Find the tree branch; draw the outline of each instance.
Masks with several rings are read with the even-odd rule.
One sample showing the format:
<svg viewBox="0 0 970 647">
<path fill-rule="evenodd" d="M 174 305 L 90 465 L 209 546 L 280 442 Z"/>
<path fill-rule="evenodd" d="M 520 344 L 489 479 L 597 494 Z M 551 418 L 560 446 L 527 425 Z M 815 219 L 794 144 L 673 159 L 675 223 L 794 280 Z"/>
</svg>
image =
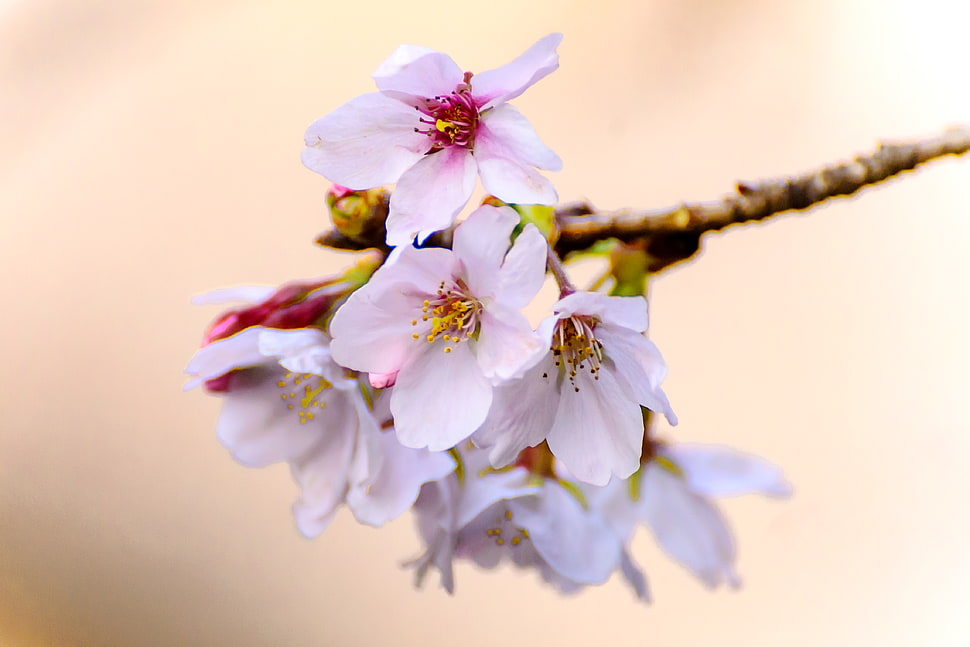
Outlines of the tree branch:
<svg viewBox="0 0 970 647">
<path fill-rule="evenodd" d="M 556 247 L 560 255 L 587 248 L 600 240 L 614 237 L 624 241 L 644 240 L 653 259 L 650 268 L 652 272 L 688 258 L 698 251 L 701 234 L 730 226 L 764 219 L 782 212 L 806 209 L 834 197 L 850 195 L 863 188 L 883 181 L 926 162 L 948 155 L 960 155 L 970 151 L 970 126 L 948 128 L 939 136 L 915 142 L 882 143 L 872 153 L 855 157 L 852 161 L 823 167 L 797 176 L 771 179 L 750 183 L 738 183 L 735 193 L 713 202 L 687 203 L 660 210 L 623 209 L 611 212 L 596 211 L 591 205 L 580 203 L 558 207 L 556 214 L 560 229 L 560 237 Z"/>
</svg>

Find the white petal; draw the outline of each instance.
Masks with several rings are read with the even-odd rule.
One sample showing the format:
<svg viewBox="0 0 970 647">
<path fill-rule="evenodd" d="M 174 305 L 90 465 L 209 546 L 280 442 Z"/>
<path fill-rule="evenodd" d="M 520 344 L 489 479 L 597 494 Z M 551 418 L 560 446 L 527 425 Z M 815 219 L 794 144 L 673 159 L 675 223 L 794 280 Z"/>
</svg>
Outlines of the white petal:
<svg viewBox="0 0 970 647">
<path fill-rule="evenodd" d="M 419 117 L 413 107 L 378 92 L 362 95 L 344 104 L 311 124 L 305 134 L 306 149 L 302 152 L 302 160 L 305 166 L 334 182 L 355 190 L 371 188 L 397 181 L 406 170 L 418 162 L 431 146 L 428 137 L 414 130 L 419 124 Z"/>
<path fill-rule="evenodd" d="M 667 366 L 655 345 L 641 334 L 625 328 L 604 323 L 596 326 L 595 335 L 603 345 L 603 352 L 607 362 L 614 365 L 617 379 L 626 394 L 635 401 L 653 411 L 664 414 L 672 425 L 677 425 L 677 419 L 670 406 L 668 399 L 660 386 L 667 372 Z"/>
<path fill-rule="evenodd" d="M 578 393 L 567 379 L 561 386 L 561 398 L 556 418 L 547 440 L 551 450 L 579 480 L 595 485 L 605 485 L 613 474 L 625 479 L 638 469 L 644 430 L 640 406 L 627 398 L 609 370 L 602 370 L 598 373 L 599 379 L 595 380 L 583 369 L 575 378 Z"/>
<path fill-rule="evenodd" d="M 297 373 L 308 373 L 334 380 L 341 376 L 342 370 L 332 361 L 329 350 L 329 338 L 318 328 L 303 328 L 290 330 L 265 329 L 259 336 L 259 348 L 261 353 L 267 356 L 277 358 L 284 368 Z"/>
<path fill-rule="evenodd" d="M 299 531 L 311 538 L 319 535 L 330 523 L 338 506 L 343 502 L 348 486 L 348 478 L 352 465 L 352 454 L 355 448 L 359 423 L 357 409 L 347 400 L 349 394 L 339 399 L 335 398 L 328 411 L 329 424 L 312 450 L 290 462 L 294 478 L 301 487 L 301 498 L 293 505 L 293 511 Z"/>
<path fill-rule="evenodd" d="M 426 447 L 433 451 L 441 451 L 453 447 L 472 434 L 484 421 L 492 399 L 492 387 L 481 371 L 468 343 L 454 344 L 452 353 L 443 353 L 443 342 L 429 343 L 418 339 L 423 346 L 401 369 L 391 397 L 391 407 L 399 440 L 407 447 L 417 448 Z"/>
<path fill-rule="evenodd" d="M 490 155 L 487 149 L 483 147 L 475 151 L 483 186 L 487 192 L 509 203 L 555 205 L 558 200 L 558 196 L 551 182 L 531 167 L 511 159 Z"/>
<path fill-rule="evenodd" d="M 523 164 L 553 171 L 559 171 L 562 167 L 562 160 L 541 141 L 528 119 L 512 106 L 504 104 L 483 115 L 476 133 L 475 140 L 476 153 L 480 155 L 480 159 L 487 157 L 499 157 L 516 161 Z"/>
<path fill-rule="evenodd" d="M 755 455 L 741 452 L 725 446 L 693 444 L 677 444 L 664 448 L 663 452 L 681 469 L 690 488 L 698 494 L 711 497 L 730 496 L 751 493 L 759 493 L 772 497 L 788 497 L 792 492 L 792 487 L 783 474 L 781 468 Z"/>
<path fill-rule="evenodd" d="M 535 226 L 530 223 L 525 227 L 506 256 L 499 273 L 500 290 L 499 297 L 503 304 L 515 308 L 523 308 L 529 304 L 541 288 L 545 280 L 547 251 L 548 247 L 545 239 Z"/>
<path fill-rule="evenodd" d="M 387 222 L 387 243 L 392 246 L 408 245 L 416 235 L 421 243 L 434 232 L 449 227 L 470 197 L 475 187 L 477 167 L 474 157 L 465 149 L 460 147 L 450 147 L 426 156 L 402 175 L 391 197 Z"/>
<path fill-rule="evenodd" d="M 198 350 L 185 369 L 185 373 L 194 376 L 183 388 L 189 390 L 210 379 L 219 377 L 233 370 L 273 363 L 260 352 L 258 344 L 259 336 L 264 328 L 254 325 L 226 338 L 215 341 Z"/>
<path fill-rule="evenodd" d="M 417 498 L 423 483 L 443 478 L 455 468 L 455 462 L 448 453 L 406 448 L 401 445 L 393 432 L 386 432 L 379 435 L 383 456 L 383 463 L 375 480 L 365 487 L 352 488 L 348 493 L 348 503 L 358 521 L 373 526 L 380 526 L 397 517 L 410 508 Z"/>
<path fill-rule="evenodd" d="M 449 56 L 423 47 L 411 45 L 401 45 L 377 69 L 372 76 L 381 91 L 398 92 L 413 96 L 430 98 L 451 93 L 463 79 L 464 73 Z"/>
<path fill-rule="evenodd" d="M 289 391 L 276 386 L 285 373 L 274 369 L 253 369 L 237 373 L 231 390 L 227 395 L 216 427 L 217 437 L 238 462 L 251 467 L 262 467 L 276 462 L 294 459 L 308 451 L 331 426 L 343 424 L 339 405 L 333 413 L 330 406 L 316 410 L 313 422 L 301 424 L 298 409 L 287 409 L 288 402 L 280 398 Z M 297 408 L 300 400 L 295 400 Z"/>
<path fill-rule="evenodd" d="M 520 377 L 544 357 L 548 352 L 548 347 L 539 336 L 534 333 L 527 319 L 520 312 L 494 304 L 484 310 L 481 316 L 481 327 L 478 340 L 474 343 L 479 365 L 486 378 L 497 384 Z"/>
<path fill-rule="evenodd" d="M 736 550 L 732 534 L 723 517 L 711 503 L 690 491 L 683 480 L 655 463 L 651 463 L 644 467 L 641 484 L 641 510 L 661 548 L 676 561 L 696 575 L 709 587 L 715 587 L 724 581 L 733 584 L 738 582 L 733 566 Z"/>
<path fill-rule="evenodd" d="M 272 296 L 278 288 L 274 286 L 234 286 L 234 287 L 218 289 L 194 296 L 191 301 L 193 305 L 222 305 L 233 303 L 255 304 L 264 301 Z"/>
<path fill-rule="evenodd" d="M 554 33 L 542 38 L 516 59 L 499 68 L 481 73 L 473 77 L 472 82 L 473 94 L 475 98 L 492 106 L 517 97 L 529 87 L 558 68 L 558 56 L 555 51 L 562 39 L 562 34 Z"/>
<path fill-rule="evenodd" d="M 625 580 L 630 584 L 637 596 L 638 600 L 647 603 L 651 602 L 651 597 L 645 574 L 642 569 L 636 562 L 627 549 L 623 549 L 621 555 L 620 567 Z"/>
<path fill-rule="evenodd" d="M 480 298 L 492 295 L 498 286 L 500 268 L 511 244 L 510 235 L 519 221 L 519 215 L 509 207 L 497 207 L 486 205 L 475 210 L 456 228 L 452 248 L 456 256 L 464 266 L 467 283 L 473 294 Z"/>
<path fill-rule="evenodd" d="M 539 554 L 558 573 L 576 582 L 599 583 L 605 582 L 619 565 L 621 548 L 620 543 L 599 517 L 584 510 L 580 502 L 562 486 L 551 480 L 547 480 L 540 496 L 517 499 L 509 502 L 509 508 L 512 512 L 512 523 L 528 529 L 530 538 Z"/>
<path fill-rule="evenodd" d="M 554 361 L 550 353 L 547 357 L 519 381 L 496 389 L 488 417 L 472 438 L 476 445 L 488 450 L 491 466 L 503 467 L 515 460 L 521 450 L 536 445 L 545 439 L 553 424 L 558 407 L 559 394 L 554 377 L 543 379 L 542 374 L 555 375 Z"/>
<path fill-rule="evenodd" d="M 465 476 L 455 512 L 455 525 L 460 528 L 468 524 L 492 504 L 503 499 L 512 499 L 537 494 L 541 488 L 529 484 L 529 475 L 522 467 L 496 473 L 490 473 L 480 476 L 481 472 L 490 465 L 484 452 L 473 450 L 463 452 L 462 455 L 465 460 Z"/>
<path fill-rule="evenodd" d="M 604 322 L 630 329 L 636 332 L 644 332 L 647 328 L 648 324 L 646 299 L 641 296 L 610 296 L 598 293 L 578 291 L 559 300 L 553 307 L 554 312 L 563 319 L 575 314 L 593 316 Z"/>
</svg>

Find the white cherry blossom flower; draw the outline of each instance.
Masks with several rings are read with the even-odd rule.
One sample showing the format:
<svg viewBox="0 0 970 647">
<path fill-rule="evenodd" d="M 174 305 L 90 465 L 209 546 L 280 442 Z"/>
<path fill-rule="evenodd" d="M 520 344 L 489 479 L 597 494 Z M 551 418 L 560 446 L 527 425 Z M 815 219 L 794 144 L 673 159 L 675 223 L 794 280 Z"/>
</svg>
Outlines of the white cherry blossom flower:
<svg viewBox="0 0 970 647">
<path fill-rule="evenodd" d="M 402 44 L 373 74 L 379 91 L 358 97 L 312 123 L 306 132 L 302 163 L 338 184 L 357 190 L 397 182 L 387 221 L 387 243 L 393 246 L 409 244 L 417 234 L 421 241 L 435 231 L 448 227 L 473 193 L 477 174 L 488 192 L 509 203 L 556 204 L 557 194 L 549 181 L 533 169 L 560 170 L 562 160 L 542 143 L 525 117 L 507 102 L 559 67 L 556 49 L 563 36 L 551 33 L 504 67 L 475 75 L 461 70 L 449 56 L 423 47 Z"/>
<path fill-rule="evenodd" d="M 390 406 L 398 436 L 403 446 L 441 451 L 455 446 L 475 431 L 485 418 L 491 404 L 493 385 L 520 376 L 543 356 L 544 346 L 520 311 L 533 297 L 545 278 L 546 241 L 534 226 L 528 224 L 509 250 L 509 238 L 519 218 L 509 207 L 484 206 L 476 210 L 455 231 L 453 249 L 401 247 L 387 264 L 377 271 L 366 285 L 353 293 L 332 319 L 330 330 L 334 338 L 331 348 L 334 359 L 343 366 L 376 375 L 375 382 L 381 384 L 395 374 Z"/>
<path fill-rule="evenodd" d="M 638 523 L 645 523 L 663 550 L 711 589 L 725 583 L 735 588 L 741 583 L 735 569 L 736 545 L 729 524 L 712 500 L 716 497 L 755 493 L 775 498 L 788 497 L 792 488 L 778 467 L 758 457 L 721 446 L 683 443 L 656 446 L 656 453 L 631 480 L 611 482 L 606 488 L 583 488 L 593 505 L 599 509 L 623 543 L 628 543 Z"/>
<path fill-rule="evenodd" d="M 401 447 L 392 432 L 382 432 L 361 390 L 360 383 L 330 359 L 327 336 L 318 328 L 279 330 L 254 326 L 203 347 L 194 357 L 186 371 L 196 375 L 195 384 L 231 373 L 216 434 L 238 462 L 251 467 L 262 467 L 277 462 L 287 461 L 302 493 L 292 509 L 300 532 L 309 537 L 318 536 L 329 524 L 340 504 L 346 502 L 360 522 L 378 526 L 402 514 L 416 500 L 422 482 L 440 479 L 454 468 L 454 461 L 447 455 Z"/>
<path fill-rule="evenodd" d="M 498 388 L 487 420 L 472 438 L 478 446 L 490 449 L 490 458 L 495 468 L 511 463 L 522 449 L 546 440 L 553 453 L 578 480 L 595 485 L 605 485 L 613 475 L 625 479 L 638 469 L 644 430 L 641 406 L 664 414 L 673 425 L 677 421 L 660 386 L 668 369 L 657 347 L 642 334 L 647 329 L 647 306 L 643 297 L 614 297 L 588 292 L 575 292 L 561 299 L 554 307 L 554 316 L 540 324 L 539 335 L 550 342 L 551 351 L 518 382 Z"/>
<path fill-rule="evenodd" d="M 586 585 L 604 583 L 620 565 L 621 544 L 604 520 L 588 509 L 579 489 L 553 478 L 536 476 L 523 467 L 493 472 L 487 469 L 488 459 L 481 450 L 469 449 L 462 452 L 461 476 L 453 474 L 438 482 L 426 484 L 415 506 L 419 530 L 427 546 L 426 552 L 410 564 L 416 568 L 416 581 L 419 585 L 432 566 L 439 570 L 443 587 L 451 593 L 454 589 L 453 559 L 467 559 L 484 568 L 494 568 L 507 559 L 518 568 L 534 568 L 545 580 L 564 593 L 576 591 Z"/>
</svg>

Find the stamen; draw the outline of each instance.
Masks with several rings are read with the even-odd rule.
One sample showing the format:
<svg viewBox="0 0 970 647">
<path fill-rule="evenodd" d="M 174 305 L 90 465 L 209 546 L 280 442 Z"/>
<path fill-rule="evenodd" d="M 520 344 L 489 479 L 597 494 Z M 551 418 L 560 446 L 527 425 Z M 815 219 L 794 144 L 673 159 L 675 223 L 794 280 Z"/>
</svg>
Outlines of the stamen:
<svg viewBox="0 0 970 647">
<path fill-rule="evenodd" d="M 594 332 L 597 320 L 590 316 L 574 315 L 558 322 L 553 337 L 551 351 L 555 359 L 554 364 L 559 370 L 560 377 L 567 377 L 575 393 L 581 390 L 575 380 L 581 371 L 587 371 L 594 379 L 598 381 L 603 355 L 602 343 L 596 339 Z M 548 379 L 548 373 L 543 373 L 542 377 Z"/>
<path fill-rule="evenodd" d="M 294 377 L 292 373 L 287 373 L 284 379 L 277 381 L 277 386 L 282 389 L 292 386 L 302 385 L 302 394 L 298 399 L 296 391 L 281 393 L 280 397 L 286 404 L 286 410 L 296 410 L 300 424 L 305 424 L 315 419 L 314 409 L 322 409 L 327 405 L 321 398 L 327 390 L 333 387 L 332 383 L 322 377 L 307 373 Z M 294 403 L 299 402 L 299 410 Z"/>
</svg>

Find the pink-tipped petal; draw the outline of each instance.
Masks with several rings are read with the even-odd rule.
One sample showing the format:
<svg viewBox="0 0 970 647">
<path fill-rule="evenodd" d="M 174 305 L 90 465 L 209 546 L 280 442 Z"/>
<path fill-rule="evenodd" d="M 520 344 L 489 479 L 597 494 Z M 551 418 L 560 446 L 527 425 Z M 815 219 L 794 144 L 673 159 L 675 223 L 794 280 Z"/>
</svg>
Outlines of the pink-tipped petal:
<svg viewBox="0 0 970 647">
<path fill-rule="evenodd" d="M 359 96 L 313 122 L 306 131 L 305 138 L 306 147 L 301 156 L 305 166 L 334 182 L 356 190 L 371 188 L 396 181 L 426 153 L 430 145 L 428 137 L 413 130 L 419 125 L 418 116 L 413 107 L 378 92 Z"/>
<path fill-rule="evenodd" d="M 559 64 L 556 50 L 562 39 L 562 34 L 554 33 L 542 38 L 521 55 L 506 65 L 474 76 L 472 82 L 473 94 L 478 101 L 490 107 L 517 97 L 532 85 L 557 69 Z"/>
<path fill-rule="evenodd" d="M 424 157 L 402 175 L 390 199 L 390 211 L 387 221 L 387 243 L 392 246 L 409 245 L 416 235 L 421 243 L 434 232 L 449 227 L 471 196 L 475 186 L 477 167 L 474 157 L 465 149 L 460 147 L 450 147 Z"/>
<path fill-rule="evenodd" d="M 511 105 L 504 104 L 483 115 L 476 136 L 476 153 L 481 157 L 502 157 L 528 165 L 552 171 L 559 171 L 562 167 L 562 160 L 541 141 L 527 118 Z"/>
</svg>

